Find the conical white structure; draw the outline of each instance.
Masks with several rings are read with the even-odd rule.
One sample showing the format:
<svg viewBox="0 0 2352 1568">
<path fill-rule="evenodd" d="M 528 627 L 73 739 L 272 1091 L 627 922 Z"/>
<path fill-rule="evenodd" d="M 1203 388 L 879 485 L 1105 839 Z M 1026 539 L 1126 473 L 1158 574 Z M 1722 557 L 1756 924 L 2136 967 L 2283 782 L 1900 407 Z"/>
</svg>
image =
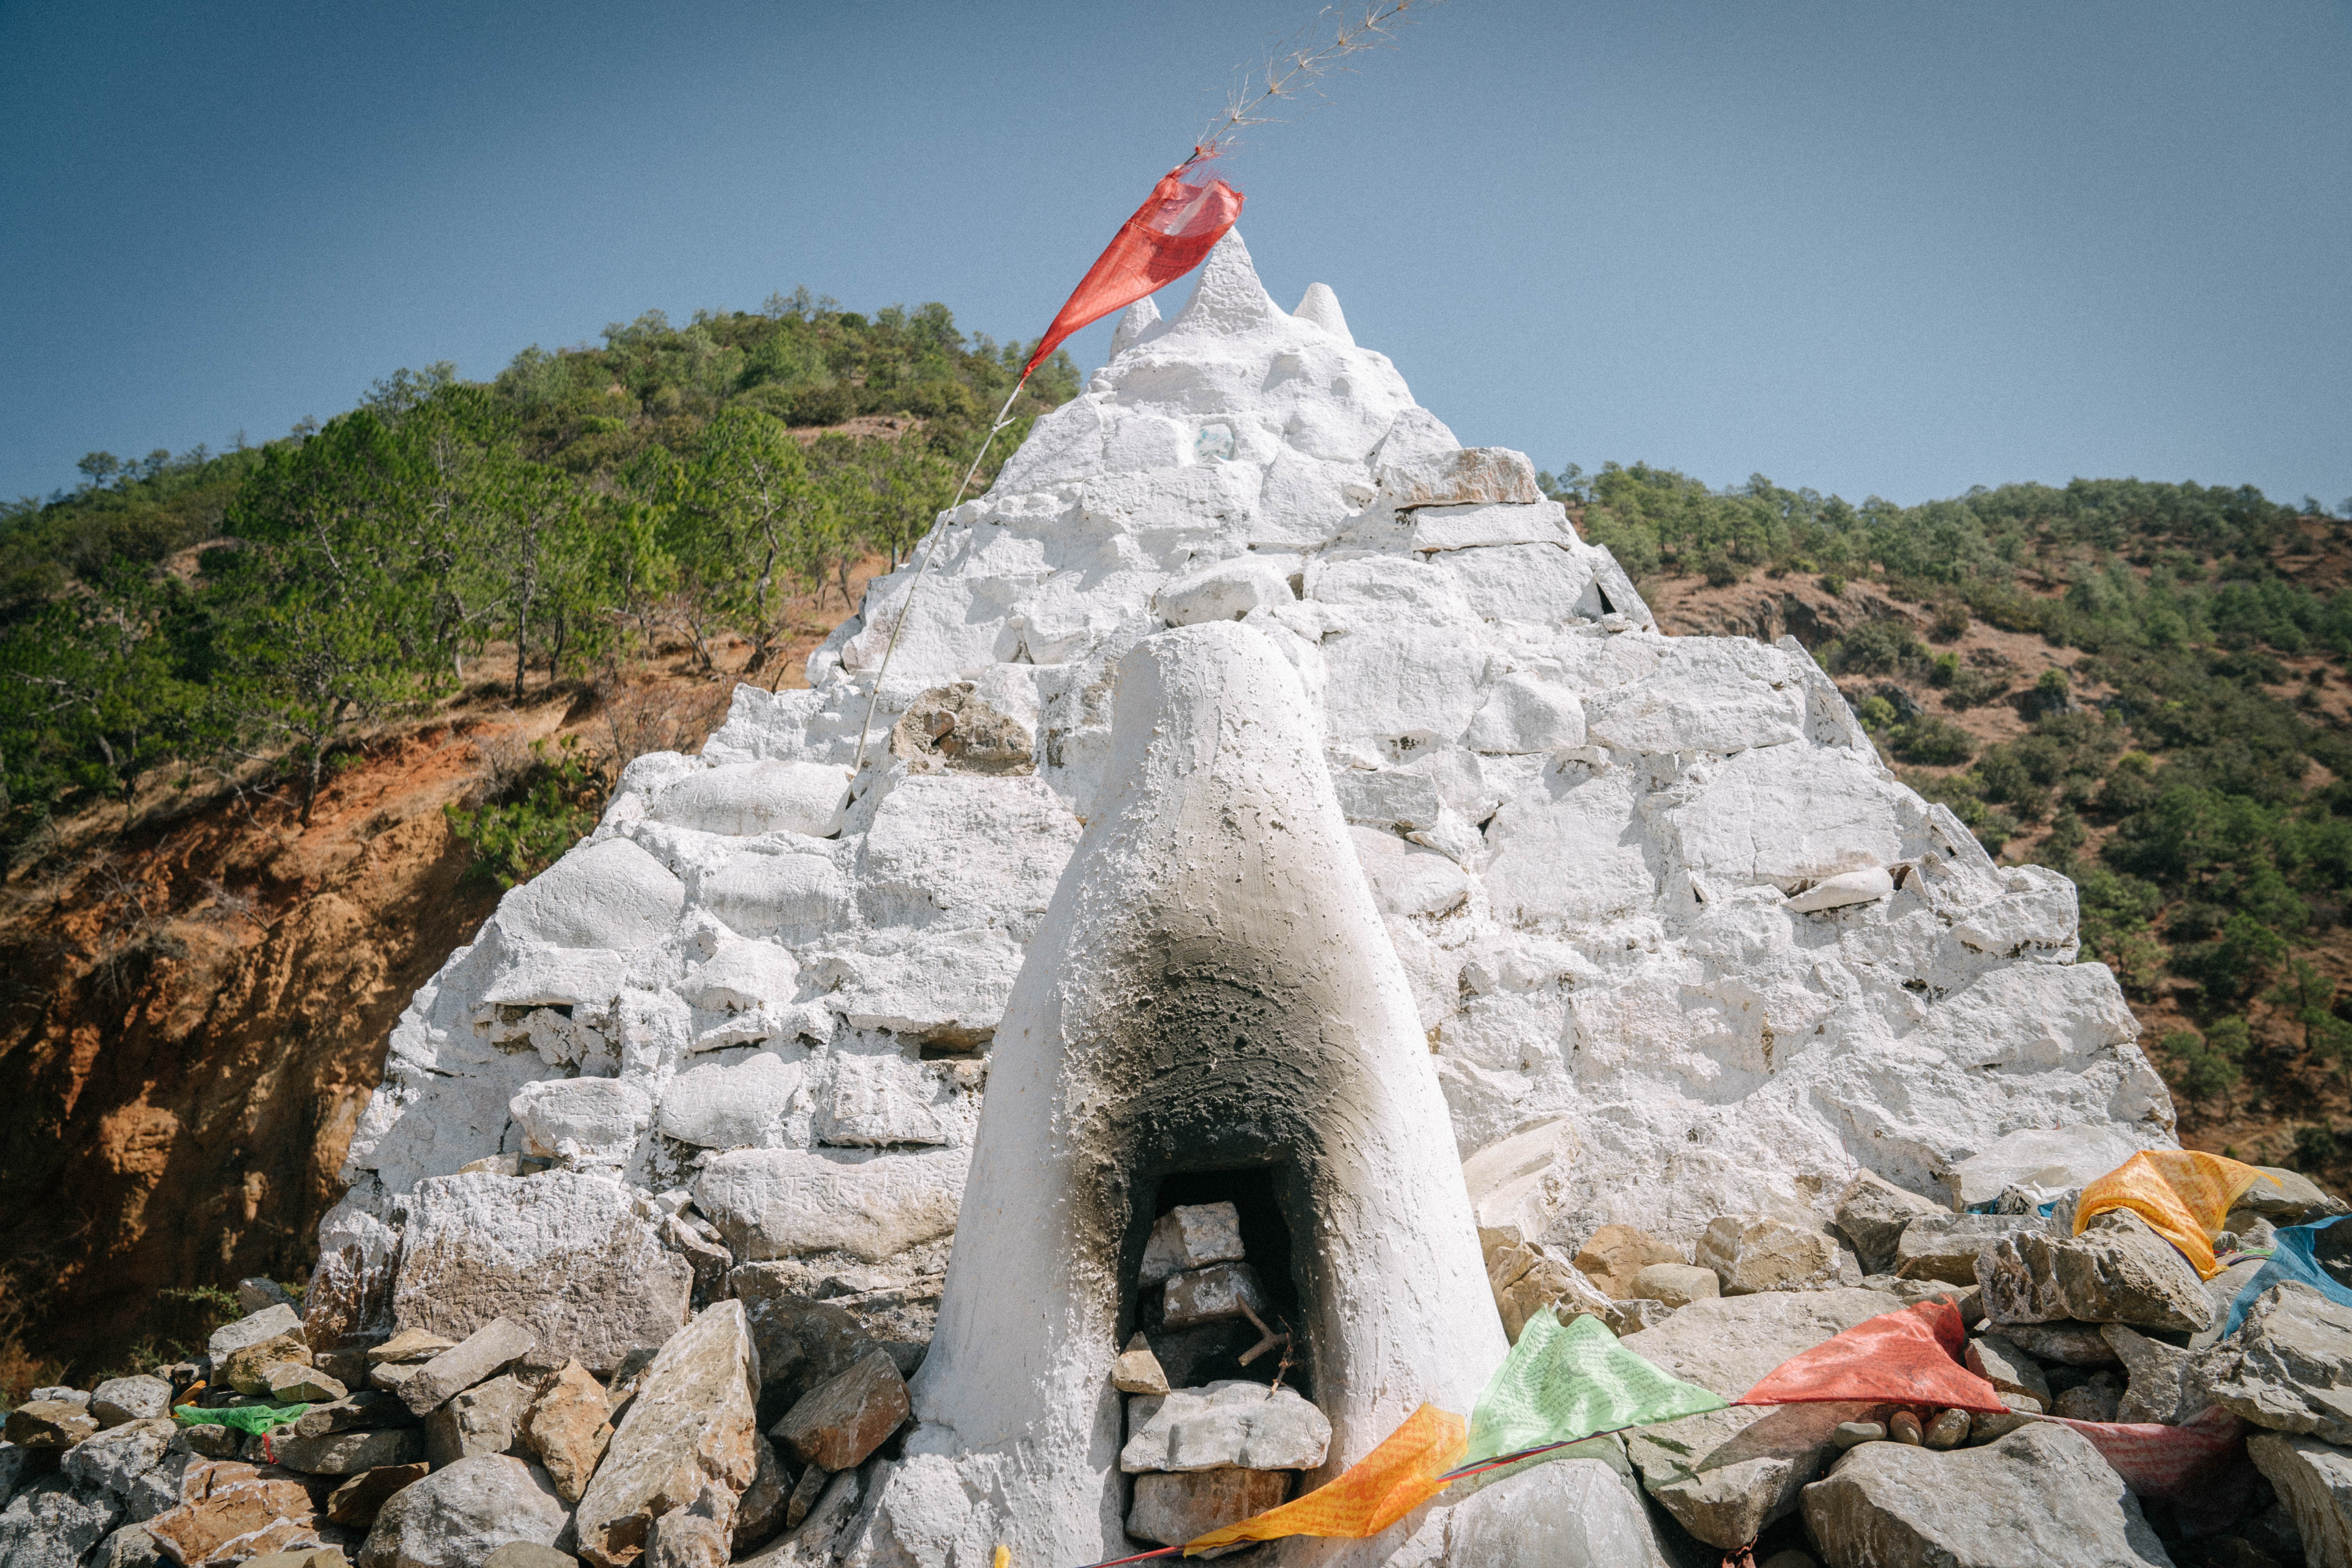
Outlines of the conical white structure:
<svg viewBox="0 0 2352 1568">
<path fill-rule="evenodd" d="M 1026 969 L 1082 831 L 1114 810 L 1113 720 L 1138 646 L 1172 628 L 1237 619 L 1291 668 L 1448 1110 L 1459 1155 L 1539 1131 L 1482 1164 L 1510 1178 L 1484 1223 L 1568 1248 L 1617 1220 L 1688 1242 L 1717 1215 L 1767 1211 L 1816 1221 L 1858 1166 L 1938 1195 L 1954 1164 L 2021 1128 L 2091 1128 L 2138 1147 L 2172 1142 L 2170 1106 L 2111 974 L 2076 958 L 2074 889 L 2051 872 L 1993 864 L 1961 824 L 1888 775 L 1833 687 L 1795 643 L 1663 636 L 1609 552 L 1580 538 L 1517 453 L 1463 447 L 1381 353 L 1349 341 L 1314 298 L 1281 310 L 1229 235 L 1172 320 L 1131 316 L 1121 350 L 1072 402 L 1041 418 L 985 496 L 943 517 L 930 574 L 895 573 L 809 662 L 810 690 L 738 689 L 733 715 L 698 757 L 648 755 L 629 766 L 596 833 L 501 909 L 407 1009 L 350 1152 L 351 1196 L 324 1228 L 312 1342 L 381 1331 L 397 1312 L 404 1230 L 447 1236 L 505 1200 L 496 1179 L 446 1173 L 493 1154 L 524 1154 L 697 1205 L 737 1258 L 856 1311 L 911 1356 L 929 1337 L 986 1089 L 992 1111 L 1018 1073 L 991 1067 L 1009 1004 L 1087 977 Z M 847 773 L 892 625 L 913 595 L 880 708 L 886 726 L 854 783 Z M 944 1345 L 923 1394 L 940 1426 L 973 1360 Z M 1024 1480 L 1011 1469 L 956 1506 L 1008 1518 Z M 515 1268 L 547 1268 L 524 1217 L 516 1219 Z M 1102 1395 L 1091 1390 L 1063 1418 L 1091 1435 Z"/>
<path fill-rule="evenodd" d="M 1312 705 L 1276 644 L 1262 632 L 1218 621 L 1150 637 L 1122 659 L 1104 796 L 1047 912 L 995 1039 L 991 1078 L 936 1337 L 914 1389 L 919 1426 L 868 1513 L 866 1551 L 877 1560 L 981 1561 L 1002 1541 L 1020 1562 L 1074 1563 L 1123 1554 L 1120 1405 L 1108 1378 L 1122 1342 L 1121 1296 L 1150 1221 L 1138 1191 L 1161 1173 L 1269 1164 L 1285 1194 L 1302 1307 L 1303 1374 L 1334 1428 L 1329 1474 L 1360 1458 L 1423 1401 L 1466 1412 L 1505 1352 L 1431 1057 L 1320 755 Z"/>
</svg>

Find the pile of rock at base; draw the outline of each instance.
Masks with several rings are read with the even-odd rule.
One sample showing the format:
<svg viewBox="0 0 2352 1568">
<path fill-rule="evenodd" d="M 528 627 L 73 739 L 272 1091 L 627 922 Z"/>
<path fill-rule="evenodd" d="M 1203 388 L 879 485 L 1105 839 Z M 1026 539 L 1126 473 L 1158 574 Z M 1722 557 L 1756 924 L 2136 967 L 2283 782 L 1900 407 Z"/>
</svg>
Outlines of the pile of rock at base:
<svg viewBox="0 0 2352 1568">
<path fill-rule="evenodd" d="M 1231 1357 L 1238 1368 L 1279 1353 L 1286 1369 L 1289 1337 L 1266 1327 L 1265 1288 L 1245 1256 L 1238 1208 L 1229 1201 L 1174 1207 L 1154 1222 L 1142 1259 L 1139 1283 L 1160 1293 L 1153 1334 L 1139 1331 L 1120 1358 L 1113 1380 L 1127 1398 L 1127 1440 L 1120 1453 L 1120 1470 L 1134 1478 L 1126 1526 L 1129 1535 L 1151 1544 L 1176 1545 L 1281 1504 L 1291 1497 L 1299 1472 L 1323 1465 L 1331 1436 L 1331 1425 L 1318 1407 L 1292 1388 L 1237 1377 L 1221 1378 L 1200 1386 L 1171 1388 L 1166 1364 L 1188 1373 L 1226 1352 L 1233 1329 L 1248 1324 L 1258 1342 Z"/>
<path fill-rule="evenodd" d="M 2011 1407 L 2002 1415 L 1886 1405 L 1738 1405 L 1633 1431 L 1623 1448 L 1645 1494 L 1672 1524 L 1659 1531 L 1667 1548 L 1754 1555 L 1775 1568 L 1994 1568 L 2006 1564 L 2352 1565 L 2352 1309 L 2293 1281 L 2263 1292 L 2226 1336 L 2231 1304 L 2262 1258 L 2239 1261 L 2210 1281 L 2134 1213 L 2106 1211 L 2074 1233 L 2074 1192 L 2010 1187 L 1979 1212 L 1958 1212 L 1863 1173 L 1839 1196 L 1833 1232 L 1791 1217 L 1734 1215 L 1716 1220 L 1688 1252 L 1625 1225 L 1596 1230 L 1570 1257 L 1515 1233 L 1486 1232 L 1496 1303 L 1513 1336 L 1538 1309 L 1602 1318 L 1636 1352 L 1672 1373 L 1735 1399 L 1780 1363 L 1875 1315 L 1937 1294 L 1954 1301 L 1969 1331 L 1963 1359 Z M 2244 1459 L 2217 1465 L 2184 1491 L 2138 1498 L 2076 1422 L 2232 1432 L 2231 1415 L 2252 1425 Z M 2259 1200 L 2230 1214 L 2216 1253 L 2266 1250 L 2275 1227 L 2343 1213 L 2345 1205 L 2292 1173 L 2273 1172 Z"/>
<path fill-rule="evenodd" d="M 248 1315 L 215 1331 L 203 1358 L 79 1390 L 46 1387 L 8 1414 L 0 1458 L 0 1560 L 11 1568 L 562 1568 L 570 1563 L 709 1568 L 747 1559 L 775 1564 L 825 1562 L 860 1490 L 859 1471 L 909 1415 L 905 1383 L 893 1355 L 843 1309 L 784 1294 L 756 1267 L 720 1274 L 715 1300 L 666 1336 L 592 1367 L 516 1317 L 497 1316 L 457 1340 L 410 1327 L 362 1348 L 314 1352 L 304 1321 L 275 1286 L 250 1280 L 242 1293 Z"/>
</svg>

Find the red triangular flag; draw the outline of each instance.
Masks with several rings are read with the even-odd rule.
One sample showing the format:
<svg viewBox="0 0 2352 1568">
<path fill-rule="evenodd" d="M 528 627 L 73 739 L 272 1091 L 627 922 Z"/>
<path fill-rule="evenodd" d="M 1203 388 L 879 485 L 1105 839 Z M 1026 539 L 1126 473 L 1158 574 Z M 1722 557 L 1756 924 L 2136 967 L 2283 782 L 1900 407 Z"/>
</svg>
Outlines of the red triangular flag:
<svg viewBox="0 0 2352 1568">
<path fill-rule="evenodd" d="M 1868 1320 L 1781 1364 L 1733 1403 L 1747 1405 L 1826 1402 L 1877 1402 L 2000 1413 L 2007 1409 L 1993 1385 L 1956 1361 L 1966 1335 L 1958 1310 L 1948 1300 L 1938 1298 Z"/>
<path fill-rule="evenodd" d="M 1201 162 L 1197 158 L 1162 176 L 1149 199 L 1124 224 L 1057 314 L 1024 369 L 1024 377 L 1067 337 L 1102 317 L 1148 295 L 1194 268 L 1236 221 L 1245 198 L 1219 178 L 1194 184 L 1185 177 Z"/>
</svg>

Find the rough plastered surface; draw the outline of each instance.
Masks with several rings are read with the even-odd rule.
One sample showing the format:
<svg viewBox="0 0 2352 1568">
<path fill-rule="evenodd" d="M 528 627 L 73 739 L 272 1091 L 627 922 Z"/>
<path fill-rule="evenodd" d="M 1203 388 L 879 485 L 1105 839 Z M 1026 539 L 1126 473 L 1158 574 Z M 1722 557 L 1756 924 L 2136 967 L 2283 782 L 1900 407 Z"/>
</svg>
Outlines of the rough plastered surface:
<svg viewBox="0 0 2352 1568">
<path fill-rule="evenodd" d="M 2145 1147 L 2172 1143 L 2171 1109 L 2109 972 L 2078 962 L 2073 889 L 2044 871 L 1995 868 L 1958 823 L 1888 776 L 1832 688 L 1794 644 L 1660 636 L 1624 574 L 1550 502 L 1525 500 L 1523 458 L 1465 452 L 1381 354 L 1356 345 L 1327 289 L 1293 316 L 1267 298 L 1237 237 L 1227 238 L 1172 321 L 1139 306 L 1084 395 L 1040 420 L 989 494 L 951 512 L 891 666 L 864 775 L 849 778 L 861 717 L 914 572 L 888 576 L 810 662 L 808 691 L 738 690 L 731 718 L 698 757 L 649 755 L 630 765 L 597 833 L 502 907 L 409 1006 L 350 1153 L 351 1197 L 324 1226 L 326 1301 L 381 1321 L 373 1283 L 397 1246 L 395 1198 L 477 1158 L 523 1152 L 653 1192 L 689 1186 L 714 1224 L 839 1293 L 938 1280 L 994 1033 L 1058 879 L 1103 788 L 1119 658 L 1166 626 L 1238 617 L 1282 650 L 1321 722 L 1324 758 L 1411 992 L 1463 1153 L 1547 1121 L 1568 1179 L 1549 1234 L 1568 1243 L 1612 1220 L 1687 1240 L 1718 1214 L 1823 1206 L 1858 1164 L 1927 1194 L 1952 1164 L 2019 1128 L 2092 1125 Z M 941 689 L 932 708 L 987 718 L 988 744 L 962 756 L 902 712 Z M 1868 896 L 1808 910 L 1809 889 L 1861 871 L 1842 888 Z"/>
<path fill-rule="evenodd" d="M 1017 1562 L 1068 1563 L 1123 1555 L 1122 1406 L 1110 1377 L 1124 1338 L 1122 1285 L 1139 1277 L 1157 1178 L 1172 1172 L 1270 1165 L 1287 1213 L 1307 1216 L 1293 1256 L 1306 1349 L 1298 1373 L 1329 1425 L 1327 1466 L 1297 1458 L 1242 1462 L 1307 1469 L 1313 1485 L 1361 1458 L 1423 1402 L 1466 1411 L 1506 1352 L 1443 1097 L 1410 993 L 1331 786 L 1303 687 L 1271 635 L 1223 621 L 1150 637 L 1122 658 L 1108 791 L 1053 901 L 993 1045 L 991 1100 L 980 1128 L 934 1340 L 911 1388 L 918 1426 L 879 1478 L 853 1539 L 852 1563 L 984 1563 L 1003 1542 Z M 1388 1545 L 1345 1552 L 1348 1561 L 1385 1561 Z"/>
</svg>

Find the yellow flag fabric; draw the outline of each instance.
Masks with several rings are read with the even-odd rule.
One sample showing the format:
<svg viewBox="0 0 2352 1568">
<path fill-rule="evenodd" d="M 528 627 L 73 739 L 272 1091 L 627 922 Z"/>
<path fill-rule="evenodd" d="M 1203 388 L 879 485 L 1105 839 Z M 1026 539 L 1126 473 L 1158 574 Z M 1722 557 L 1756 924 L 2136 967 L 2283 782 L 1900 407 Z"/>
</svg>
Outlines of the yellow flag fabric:
<svg viewBox="0 0 2352 1568">
<path fill-rule="evenodd" d="M 1443 1476 L 1458 1462 L 1467 1445 L 1465 1418 L 1424 1404 L 1365 1458 L 1315 1491 L 1238 1523 L 1211 1531 L 1185 1543 L 1184 1556 L 1232 1544 L 1300 1535 L 1364 1539 L 1379 1533 L 1444 1489 Z"/>
<path fill-rule="evenodd" d="M 2079 1235 L 2092 1216 L 2117 1208 L 2132 1210 L 2183 1254 L 2204 1279 L 2210 1279 L 2221 1270 L 2210 1245 L 2233 1205 L 2257 1179 L 2266 1179 L 2251 1164 L 2198 1151 L 2145 1151 L 2084 1187 L 2076 1207 L 2074 1230 Z"/>
</svg>

